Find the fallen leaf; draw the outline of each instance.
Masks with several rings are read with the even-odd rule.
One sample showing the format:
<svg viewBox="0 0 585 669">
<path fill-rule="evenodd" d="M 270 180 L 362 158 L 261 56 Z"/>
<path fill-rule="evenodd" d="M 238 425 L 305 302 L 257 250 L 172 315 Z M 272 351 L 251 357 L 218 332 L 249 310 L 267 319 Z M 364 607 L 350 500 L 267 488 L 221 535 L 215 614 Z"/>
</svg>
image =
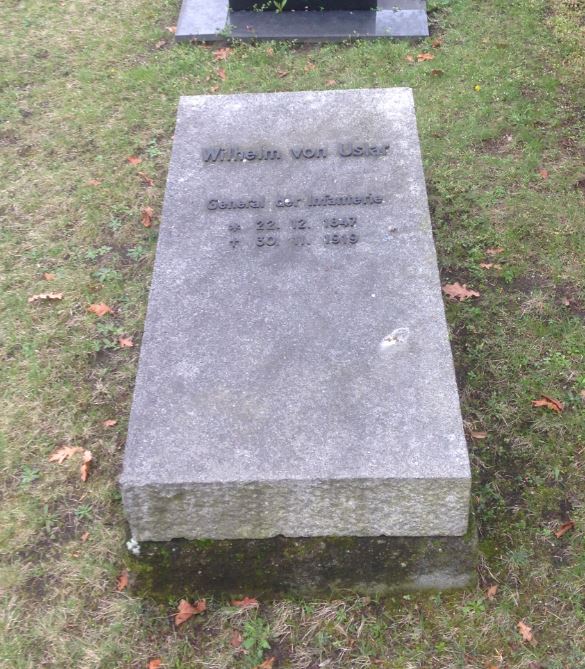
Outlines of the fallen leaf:
<svg viewBox="0 0 585 669">
<path fill-rule="evenodd" d="M 230 639 L 230 645 L 235 648 L 239 648 L 243 642 L 243 638 L 241 633 L 237 630 L 233 630 Z"/>
<path fill-rule="evenodd" d="M 309 61 L 305 64 L 304 69 L 304 70 L 307 74 L 307 72 L 312 71 L 316 69 L 316 66 L 313 62 Z"/>
<path fill-rule="evenodd" d="M 443 39 L 439 38 L 436 38 L 432 43 L 432 47 L 435 48 L 440 48 L 443 44 Z"/>
<path fill-rule="evenodd" d="M 206 609 L 206 599 L 196 601 L 194 606 L 185 600 L 181 600 L 179 604 L 177 614 L 176 612 L 174 621 L 176 626 L 179 626 L 188 620 L 193 616 L 203 613 Z"/>
<path fill-rule="evenodd" d="M 138 175 L 144 183 L 150 187 L 154 186 L 154 180 L 149 176 L 146 173 L 138 171 Z"/>
<path fill-rule="evenodd" d="M 81 481 L 86 482 L 89 476 L 90 468 L 93 458 L 91 451 L 85 450 L 83 454 L 83 461 L 80 469 Z"/>
<path fill-rule="evenodd" d="M 167 26 L 166 29 L 169 32 L 173 34 L 177 33 L 176 32 L 177 27 L 175 26 Z"/>
<path fill-rule="evenodd" d="M 130 348 L 134 347 L 133 339 L 129 337 L 127 338 L 123 337 L 119 337 L 118 341 L 121 348 Z"/>
<path fill-rule="evenodd" d="M 581 390 L 580 392 L 580 396 L 583 401 L 585 401 L 585 390 Z"/>
<path fill-rule="evenodd" d="M 43 279 L 47 281 L 52 281 L 56 279 L 56 275 L 54 274 L 45 272 L 43 275 Z"/>
<path fill-rule="evenodd" d="M 540 399 L 531 401 L 532 406 L 536 408 L 541 407 L 546 407 L 557 413 L 561 413 L 564 409 L 563 403 L 553 398 L 543 395 L 541 395 Z"/>
<path fill-rule="evenodd" d="M 417 55 L 417 62 L 431 61 L 435 58 L 434 54 L 433 54 L 426 52 L 425 53 L 421 53 Z"/>
<path fill-rule="evenodd" d="M 219 86 L 217 85 L 215 85 L 210 88 L 210 92 L 217 92 L 219 90 Z"/>
<path fill-rule="evenodd" d="M 529 642 L 533 640 L 532 628 L 527 625 L 521 620 L 517 625 L 519 631 L 524 641 Z"/>
<path fill-rule="evenodd" d="M 548 179 L 549 175 L 549 173 L 546 169 L 542 168 L 541 167 L 538 171 L 539 175 L 544 179 Z"/>
<path fill-rule="evenodd" d="M 218 68 L 216 71 L 217 76 L 223 81 L 225 81 L 227 78 L 226 72 L 224 68 Z"/>
<path fill-rule="evenodd" d="M 130 156 L 127 158 L 127 162 L 132 165 L 137 165 L 141 163 L 142 162 L 142 158 L 135 156 Z"/>
<path fill-rule="evenodd" d="M 89 539 L 90 535 L 90 533 L 86 531 L 86 532 L 83 533 L 80 538 L 81 542 L 84 543 Z"/>
<path fill-rule="evenodd" d="M 471 433 L 470 431 L 470 436 L 474 439 L 479 440 L 483 440 L 487 438 L 487 432 L 478 432 L 472 431 Z"/>
<path fill-rule="evenodd" d="M 213 52 L 213 56 L 216 61 L 227 60 L 227 59 L 233 50 L 234 49 L 228 48 L 230 47 L 226 47 L 224 48 L 220 48 L 214 51 Z"/>
<path fill-rule="evenodd" d="M 571 302 L 569 298 L 565 297 L 562 300 L 562 304 L 567 307 L 569 307 L 571 304 Z"/>
<path fill-rule="evenodd" d="M 88 185 L 96 187 L 100 185 L 101 185 L 102 181 L 97 179 L 91 179 L 87 182 L 88 184 Z"/>
<path fill-rule="evenodd" d="M 486 254 L 490 256 L 498 255 L 502 253 L 505 249 L 502 247 L 497 247 L 495 248 L 490 248 L 486 249 Z"/>
<path fill-rule="evenodd" d="M 74 454 L 83 452 L 83 448 L 79 447 L 62 446 L 52 453 L 49 458 L 49 462 L 58 462 L 58 464 L 62 464 L 66 460 L 73 456 Z"/>
<path fill-rule="evenodd" d="M 115 426 L 117 424 L 117 420 L 115 419 L 108 419 L 103 421 L 102 425 L 107 428 Z"/>
<path fill-rule="evenodd" d="M 435 69 L 431 70 L 431 75 L 434 76 L 443 76 L 444 72 L 443 70 L 439 69 Z"/>
<path fill-rule="evenodd" d="M 148 228 L 152 226 L 152 220 L 154 215 L 154 211 L 152 207 L 144 207 L 141 212 L 141 222 L 143 226 Z"/>
<path fill-rule="evenodd" d="M 413 56 L 409 54 L 405 57 L 405 60 L 410 63 L 414 63 L 415 60 Z"/>
<path fill-rule="evenodd" d="M 129 577 L 128 570 L 124 568 L 118 576 L 116 582 L 116 589 L 119 593 L 123 591 L 128 587 Z"/>
<path fill-rule="evenodd" d="M 28 298 L 28 303 L 33 303 L 39 301 L 48 301 L 63 300 L 63 293 L 44 293 L 40 294 L 34 295 Z"/>
<path fill-rule="evenodd" d="M 109 306 L 104 303 L 99 303 L 95 304 L 92 304 L 86 309 L 90 312 L 95 314 L 96 316 L 101 317 L 107 314 L 112 314 L 113 310 Z"/>
<path fill-rule="evenodd" d="M 498 589 L 498 586 L 499 585 L 495 584 L 491 586 L 486 590 L 486 595 L 487 599 L 492 600 L 494 599 Z"/>
<path fill-rule="evenodd" d="M 329 79 L 324 83 L 328 86 L 333 86 L 337 85 L 337 81 L 333 79 Z"/>
<path fill-rule="evenodd" d="M 280 78 L 285 78 L 287 75 L 288 77 L 289 72 L 281 69 L 277 69 L 276 72 L 277 76 Z"/>
<path fill-rule="evenodd" d="M 474 297 L 480 297 L 480 293 L 471 289 L 467 288 L 466 284 L 461 285 L 461 284 L 457 282 L 453 284 L 447 284 L 442 287 L 443 292 L 448 296 L 454 299 L 461 301 Z"/>
<path fill-rule="evenodd" d="M 231 605 L 235 607 L 244 609 L 251 608 L 255 608 L 259 607 L 258 601 L 254 598 L 250 598 L 246 596 L 241 600 L 232 600 Z"/>
<path fill-rule="evenodd" d="M 162 662 L 160 658 L 153 658 L 149 660 L 149 661 L 147 669 L 160 669 L 162 665 Z"/>
<path fill-rule="evenodd" d="M 154 45 L 154 48 L 158 50 L 162 48 L 162 47 L 166 45 L 167 41 L 163 39 L 159 41 Z"/>
<path fill-rule="evenodd" d="M 575 522 L 571 520 L 567 520 L 569 521 L 563 523 L 555 533 L 555 538 L 560 538 L 569 531 L 575 528 Z"/>
<path fill-rule="evenodd" d="M 271 57 L 274 55 L 274 49 L 272 47 L 268 47 L 266 50 L 266 54 Z"/>
<path fill-rule="evenodd" d="M 276 658 L 274 657 L 270 657 L 254 668 L 255 669 L 272 669 Z"/>
</svg>

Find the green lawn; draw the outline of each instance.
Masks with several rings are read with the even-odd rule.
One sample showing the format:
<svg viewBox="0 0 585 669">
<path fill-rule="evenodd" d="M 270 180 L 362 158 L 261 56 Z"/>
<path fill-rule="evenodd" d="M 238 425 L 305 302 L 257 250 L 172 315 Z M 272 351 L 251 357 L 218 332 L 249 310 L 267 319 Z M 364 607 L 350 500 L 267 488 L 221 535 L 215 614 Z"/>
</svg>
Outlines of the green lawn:
<svg viewBox="0 0 585 669">
<path fill-rule="evenodd" d="M 273 669 L 362 668 L 414 669 L 574 669 L 585 666 L 585 275 L 583 268 L 585 245 L 585 2 L 581 0 L 431 0 L 434 37 L 422 43 L 378 42 L 307 47 L 288 44 L 235 45 L 225 61 L 216 61 L 212 49 L 193 45 L 174 46 L 168 27 L 175 24 L 180 0 L 3 0 L 0 12 L 5 35 L 0 43 L 0 467 L 2 474 L 0 524 L 1 666 L 10 669 L 146 668 L 150 658 L 160 658 L 165 669 L 250 667 L 275 656 Z M 459 281 L 482 293 L 478 299 L 446 303 L 474 472 L 474 503 L 481 541 L 480 587 L 473 591 L 371 600 L 351 595 L 335 602 L 265 601 L 258 610 L 241 611 L 210 599 L 207 612 L 176 630 L 170 622 L 177 600 L 162 605 L 116 592 L 116 577 L 124 566 L 126 532 L 117 484 L 154 253 L 178 95 L 387 86 L 413 86 L 437 247 L 444 283 Z M 63 444 L 90 450 L 94 457 L 88 482 L 79 480 L 80 453 L 59 466 L 48 457 Z M 543 394 L 564 403 L 563 413 L 530 405 Z M 115 312 L 100 318 L 86 310 L 88 305 L 104 302 Z M 62 299 L 27 302 L 32 295 L 62 292 Z M 532 628 L 533 641 L 524 641 L 516 624 L 521 621 Z M 250 649 L 246 655 L 232 645 L 235 629 Z M 140 221 L 147 206 L 154 210 L 154 224 L 147 228 Z M 570 518 L 576 526 L 558 539 L 554 533 Z M 119 337 L 134 339 L 134 348 L 120 347 Z M 484 591 L 495 583 L 499 588 L 491 600 Z M 433 54 L 434 60 L 416 62 L 422 52 Z M 139 166 L 128 163 L 129 155 L 143 159 Z"/>
</svg>

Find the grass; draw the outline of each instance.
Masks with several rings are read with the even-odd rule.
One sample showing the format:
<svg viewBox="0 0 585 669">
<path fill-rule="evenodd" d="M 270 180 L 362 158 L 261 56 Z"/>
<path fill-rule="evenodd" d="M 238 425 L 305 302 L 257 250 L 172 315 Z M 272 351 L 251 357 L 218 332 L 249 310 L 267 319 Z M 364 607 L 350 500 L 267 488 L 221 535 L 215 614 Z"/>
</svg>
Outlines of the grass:
<svg viewBox="0 0 585 669">
<path fill-rule="evenodd" d="M 149 658 L 160 657 L 165 668 L 247 668 L 263 657 L 276 657 L 274 668 L 386 667 L 393 669 L 572 669 L 585 666 L 584 437 L 585 346 L 584 205 L 585 4 L 580 0 L 433 0 L 433 38 L 422 43 L 380 42 L 306 47 L 288 44 L 236 45 L 226 61 L 216 62 L 211 49 L 193 45 L 174 46 L 169 31 L 178 13 L 178 0 L 78 0 L 72 4 L 45 0 L 5 0 L 0 11 L 7 30 L 0 46 L 0 144 L 4 161 L 0 177 L 0 372 L 1 564 L 0 665 L 8 669 L 146 667 Z M 479 300 L 446 304 L 467 429 L 489 435 L 469 442 L 474 470 L 474 498 L 483 554 L 477 591 L 371 600 L 353 595 L 334 602 L 263 601 L 259 610 L 239 611 L 220 601 L 210 601 L 208 613 L 176 630 L 169 619 L 176 602 L 161 606 L 116 591 L 116 577 L 125 563 L 125 529 L 117 484 L 178 97 L 182 94 L 245 92 L 410 85 L 414 89 L 437 247 L 444 282 L 463 281 L 481 293 Z M 64 443 L 90 449 L 95 459 L 88 483 L 79 481 L 79 458 L 57 465 L 47 458 Z M 530 406 L 543 393 L 565 403 L 562 415 Z M 113 306 L 115 315 L 102 320 L 87 312 L 87 305 L 100 302 Z M 62 291 L 61 301 L 27 303 L 29 295 Z M 535 642 L 524 642 L 516 627 L 521 620 L 532 628 Z M 569 516 L 577 525 L 560 539 L 553 534 Z M 244 654 L 230 644 L 235 629 L 251 651 Z M 141 210 L 153 207 L 155 226 L 141 226 Z M 422 51 L 435 55 L 429 63 L 406 60 Z M 119 348 L 118 337 L 134 337 L 136 348 Z M 484 589 L 495 582 L 499 590 L 491 601 Z M 126 162 L 131 154 L 143 158 L 138 168 Z M 155 181 L 150 187 L 136 173 L 141 170 Z"/>
</svg>

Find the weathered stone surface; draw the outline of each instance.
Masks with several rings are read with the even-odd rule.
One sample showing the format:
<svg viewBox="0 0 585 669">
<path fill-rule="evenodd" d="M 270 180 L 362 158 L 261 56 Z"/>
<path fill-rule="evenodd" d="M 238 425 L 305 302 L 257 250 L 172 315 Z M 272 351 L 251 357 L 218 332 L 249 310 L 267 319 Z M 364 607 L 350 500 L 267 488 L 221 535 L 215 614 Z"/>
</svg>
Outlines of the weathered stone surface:
<svg viewBox="0 0 585 669">
<path fill-rule="evenodd" d="M 298 39 L 304 41 L 341 41 L 352 38 L 364 39 L 386 37 L 400 38 L 425 37 L 429 34 L 425 0 L 378 0 L 377 9 L 313 11 L 286 11 L 279 13 L 272 11 L 231 11 L 229 0 L 183 0 L 175 37 L 179 41 L 195 39 L 206 41 L 214 41 L 229 38 L 248 40 Z M 360 6 L 359 0 L 354 3 L 345 0 L 345 6 Z M 246 3 L 241 0 L 233 7 L 242 8 Z M 372 3 L 361 2 L 367 6 Z"/>
<path fill-rule="evenodd" d="M 411 91 L 407 89 L 368 90 L 188 97 L 181 99 L 122 477 L 123 503 L 136 540 L 264 538 L 275 536 L 393 536 L 463 535 L 467 529 L 470 473 L 436 264 Z"/>
<path fill-rule="evenodd" d="M 287 595 L 307 597 L 335 597 L 348 590 L 364 595 L 384 595 L 399 592 L 464 588 L 476 582 L 477 539 L 473 525 L 463 537 L 324 537 L 302 538 L 275 537 L 270 539 L 244 540 L 146 542 L 140 545 L 139 554 L 128 561 L 133 591 L 167 601 L 170 597 L 215 595 L 220 597 L 255 596 L 265 599 Z"/>
</svg>

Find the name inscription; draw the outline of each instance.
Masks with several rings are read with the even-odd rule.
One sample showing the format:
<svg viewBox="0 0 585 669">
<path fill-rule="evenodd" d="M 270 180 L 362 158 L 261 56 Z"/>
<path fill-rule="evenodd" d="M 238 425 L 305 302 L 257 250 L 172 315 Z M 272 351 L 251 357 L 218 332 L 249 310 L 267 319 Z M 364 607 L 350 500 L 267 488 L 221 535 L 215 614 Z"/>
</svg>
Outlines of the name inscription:
<svg viewBox="0 0 585 669">
<path fill-rule="evenodd" d="M 202 158 L 205 163 L 210 163 L 268 161 L 275 161 L 282 160 L 285 154 L 281 149 L 272 147 L 244 148 L 238 146 L 218 147 L 207 147 L 202 149 Z M 342 158 L 372 157 L 373 158 L 386 156 L 391 144 L 377 143 L 355 143 L 351 141 L 337 143 L 332 154 Z M 290 148 L 288 154 L 295 160 L 327 159 L 331 154 L 331 148 L 326 146 L 314 147 L 296 146 Z"/>
</svg>

